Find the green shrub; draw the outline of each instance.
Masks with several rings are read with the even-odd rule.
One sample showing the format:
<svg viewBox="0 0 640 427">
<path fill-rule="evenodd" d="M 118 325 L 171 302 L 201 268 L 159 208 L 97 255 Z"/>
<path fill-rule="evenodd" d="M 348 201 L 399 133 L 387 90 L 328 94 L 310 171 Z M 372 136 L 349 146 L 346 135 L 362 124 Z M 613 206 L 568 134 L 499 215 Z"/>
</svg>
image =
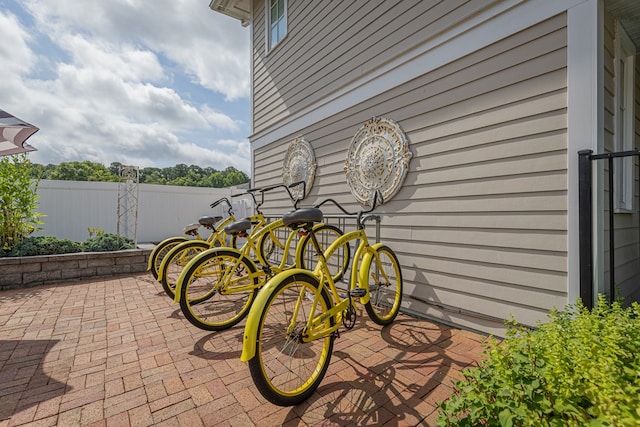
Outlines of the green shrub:
<svg viewBox="0 0 640 427">
<path fill-rule="evenodd" d="M 85 241 L 83 245 L 86 252 L 91 252 L 114 251 L 126 249 L 131 249 L 135 248 L 135 244 L 133 240 L 123 236 L 112 234 L 107 234 L 105 233 L 94 238 L 90 238 Z"/>
<path fill-rule="evenodd" d="M 0 256 L 14 257 L 44 255 L 49 255 L 82 252 L 94 252 L 115 251 L 135 248 L 135 244 L 133 240 L 119 235 L 105 233 L 94 238 L 89 238 L 83 243 L 72 241 L 68 239 L 61 239 L 51 236 L 38 236 L 26 238 L 17 244 L 11 249 L 0 249 Z"/>
<path fill-rule="evenodd" d="M 457 382 L 452 397 L 439 404 L 441 411 L 437 424 L 444 426 L 640 426 L 640 306 L 637 302 L 625 310 L 619 303 L 609 304 L 601 296 L 596 306 L 590 311 L 580 304 L 550 313 L 550 321 L 530 330 L 514 324 L 509 326 L 506 338 L 501 343 L 494 339 L 489 339 L 485 349 L 485 358 L 478 366 L 463 372 L 464 380 Z"/>
<path fill-rule="evenodd" d="M 57 239 L 56 237 L 48 236 L 33 236 L 25 239 L 16 244 L 6 255 L 14 257 L 27 256 L 62 254 L 80 252 L 82 251 L 82 244 L 68 239 Z"/>
<path fill-rule="evenodd" d="M 8 251 L 31 233 L 37 230 L 42 223 L 40 219 L 43 215 L 36 211 L 39 198 L 37 192 L 38 180 L 31 180 L 31 171 L 33 167 L 26 154 L 7 156 L 0 156 L 0 249 L 4 252 Z"/>
</svg>

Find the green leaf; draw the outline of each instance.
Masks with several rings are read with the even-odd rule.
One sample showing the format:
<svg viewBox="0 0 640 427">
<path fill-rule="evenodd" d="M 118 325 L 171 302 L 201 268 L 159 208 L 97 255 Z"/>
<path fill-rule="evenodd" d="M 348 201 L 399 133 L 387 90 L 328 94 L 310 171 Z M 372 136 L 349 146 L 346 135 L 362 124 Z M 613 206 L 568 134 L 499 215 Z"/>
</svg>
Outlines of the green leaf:
<svg viewBox="0 0 640 427">
<path fill-rule="evenodd" d="M 499 413 L 499 418 L 500 426 L 503 427 L 512 427 L 513 425 L 513 415 L 507 408 Z"/>
</svg>

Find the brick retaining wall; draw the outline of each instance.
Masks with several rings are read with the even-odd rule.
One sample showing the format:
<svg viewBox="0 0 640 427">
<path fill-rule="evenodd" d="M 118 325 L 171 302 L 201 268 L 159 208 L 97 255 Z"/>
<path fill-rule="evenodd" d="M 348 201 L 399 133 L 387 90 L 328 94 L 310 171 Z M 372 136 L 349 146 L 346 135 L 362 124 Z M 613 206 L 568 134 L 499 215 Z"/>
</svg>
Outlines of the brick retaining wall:
<svg viewBox="0 0 640 427">
<path fill-rule="evenodd" d="M 51 283 L 81 279 L 139 272 L 146 271 L 150 249 L 131 249 L 112 252 L 83 252 L 70 254 L 24 257 L 6 257 L 0 258 L 0 290 L 41 285 Z"/>
</svg>

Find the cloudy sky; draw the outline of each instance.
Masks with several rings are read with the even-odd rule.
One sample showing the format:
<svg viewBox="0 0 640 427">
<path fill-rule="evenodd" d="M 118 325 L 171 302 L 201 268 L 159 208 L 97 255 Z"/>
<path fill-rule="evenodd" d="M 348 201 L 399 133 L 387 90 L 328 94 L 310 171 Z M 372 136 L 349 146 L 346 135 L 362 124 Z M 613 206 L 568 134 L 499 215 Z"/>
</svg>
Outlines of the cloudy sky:
<svg viewBox="0 0 640 427">
<path fill-rule="evenodd" d="M 27 141 L 39 150 L 28 155 L 33 162 L 44 164 L 88 160 L 108 164 L 115 162 L 143 167 L 164 167 L 182 163 L 223 169 L 232 166 L 249 173 L 250 166 L 248 137 L 250 132 L 249 81 L 249 30 L 241 26 L 239 21 L 210 10 L 208 0 L 0 0 L 0 108 L 41 128 Z"/>
</svg>

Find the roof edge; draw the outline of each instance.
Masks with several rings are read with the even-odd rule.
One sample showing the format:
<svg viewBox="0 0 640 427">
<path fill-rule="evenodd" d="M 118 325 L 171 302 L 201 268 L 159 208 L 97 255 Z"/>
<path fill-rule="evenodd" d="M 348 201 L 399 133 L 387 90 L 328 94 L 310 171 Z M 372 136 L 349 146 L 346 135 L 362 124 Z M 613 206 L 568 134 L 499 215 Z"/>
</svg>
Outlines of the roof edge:
<svg viewBox="0 0 640 427">
<path fill-rule="evenodd" d="M 213 11 L 221 13 L 236 19 L 240 20 L 242 26 L 247 27 L 250 23 L 251 14 L 250 11 L 250 0 L 212 0 L 209 5 L 209 6 Z"/>
</svg>

